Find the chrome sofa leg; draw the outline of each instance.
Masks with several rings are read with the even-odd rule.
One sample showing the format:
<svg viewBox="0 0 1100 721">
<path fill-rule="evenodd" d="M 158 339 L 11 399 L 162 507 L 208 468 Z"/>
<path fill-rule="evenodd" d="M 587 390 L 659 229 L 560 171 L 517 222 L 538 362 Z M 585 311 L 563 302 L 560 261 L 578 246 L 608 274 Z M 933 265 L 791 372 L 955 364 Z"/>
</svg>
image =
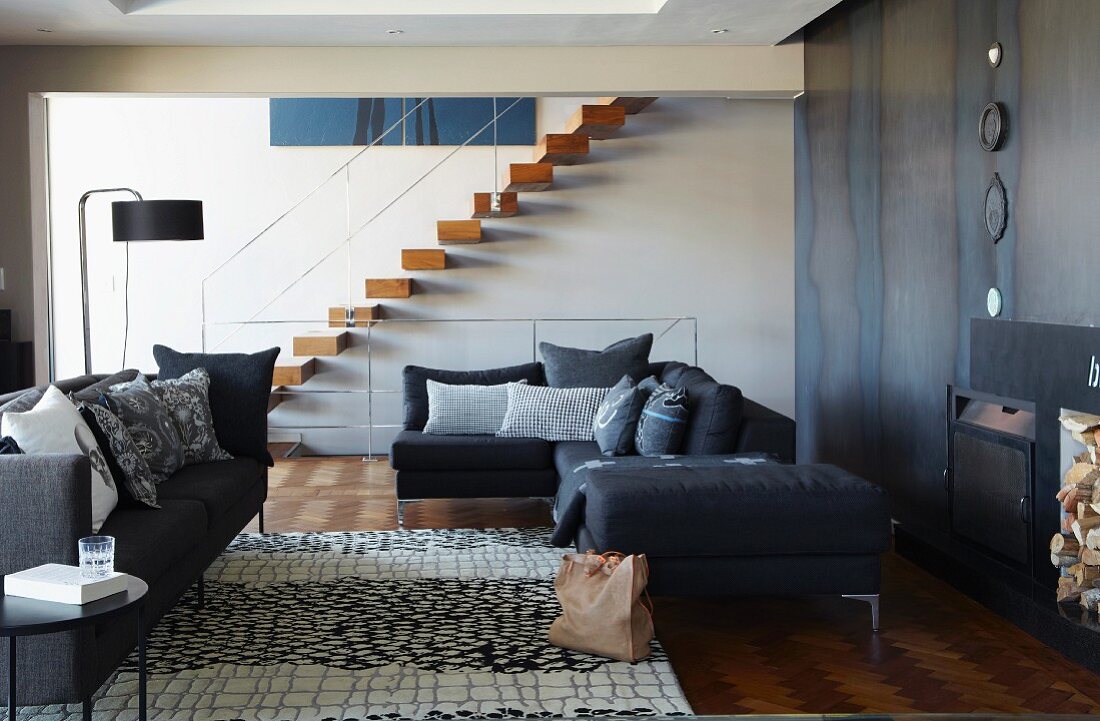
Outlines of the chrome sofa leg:
<svg viewBox="0 0 1100 721">
<path fill-rule="evenodd" d="M 871 607 L 872 619 L 872 630 L 877 633 L 880 628 L 880 594 L 856 595 L 849 595 L 845 594 L 841 597 L 862 601 L 869 603 Z"/>
</svg>

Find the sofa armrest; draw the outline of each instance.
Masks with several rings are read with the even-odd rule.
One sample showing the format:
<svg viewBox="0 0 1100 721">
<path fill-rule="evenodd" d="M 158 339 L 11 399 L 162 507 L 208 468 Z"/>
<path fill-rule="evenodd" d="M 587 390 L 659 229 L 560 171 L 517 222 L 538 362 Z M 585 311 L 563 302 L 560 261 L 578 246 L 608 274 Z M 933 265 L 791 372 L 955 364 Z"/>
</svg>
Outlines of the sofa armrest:
<svg viewBox="0 0 1100 721">
<path fill-rule="evenodd" d="M 78 564 L 77 539 L 91 534 L 91 480 L 89 459 L 81 455 L 47 454 L 21 455 L 0 455 L 0 508 L 4 508 L 4 520 L 0 527 L 0 575 L 47 563 Z"/>
<path fill-rule="evenodd" d="M 773 454 L 785 463 L 793 463 L 795 459 L 795 421 L 779 413 L 745 397 L 741 426 L 739 430 L 735 452 L 761 452 Z"/>
</svg>

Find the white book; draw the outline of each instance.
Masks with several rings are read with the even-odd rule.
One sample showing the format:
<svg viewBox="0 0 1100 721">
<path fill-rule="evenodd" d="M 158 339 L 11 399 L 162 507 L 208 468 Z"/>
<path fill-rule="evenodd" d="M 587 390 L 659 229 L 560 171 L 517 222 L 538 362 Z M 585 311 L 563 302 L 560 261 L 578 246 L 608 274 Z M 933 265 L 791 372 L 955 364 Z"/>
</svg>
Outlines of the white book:
<svg viewBox="0 0 1100 721">
<path fill-rule="evenodd" d="M 83 605 L 126 590 L 128 575 L 121 573 L 113 573 L 101 579 L 91 580 L 83 578 L 79 567 L 59 564 L 46 564 L 37 567 L 6 575 L 4 579 L 4 594 L 10 596 L 15 596 L 74 605 Z"/>
</svg>

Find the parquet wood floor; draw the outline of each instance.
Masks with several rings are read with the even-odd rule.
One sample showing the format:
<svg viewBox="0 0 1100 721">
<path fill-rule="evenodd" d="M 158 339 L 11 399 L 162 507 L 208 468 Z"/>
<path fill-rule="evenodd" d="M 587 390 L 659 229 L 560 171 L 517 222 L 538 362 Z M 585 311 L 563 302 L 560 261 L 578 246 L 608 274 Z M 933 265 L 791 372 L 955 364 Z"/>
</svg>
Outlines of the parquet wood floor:
<svg viewBox="0 0 1100 721">
<path fill-rule="evenodd" d="M 885 556 L 882 631 L 871 633 L 869 608 L 860 602 L 838 598 L 760 599 L 655 599 L 657 633 L 697 714 L 947 713 L 1039 713 L 1100 714 L 1100 679 L 917 567 L 890 553 Z M 267 531 L 394 530 L 397 526 L 393 473 L 386 462 L 363 462 L 360 458 L 281 459 L 272 470 L 265 516 Z M 549 524 L 549 508 L 540 500 L 425 501 L 408 506 L 405 523 L 408 528 L 537 526 Z"/>
</svg>

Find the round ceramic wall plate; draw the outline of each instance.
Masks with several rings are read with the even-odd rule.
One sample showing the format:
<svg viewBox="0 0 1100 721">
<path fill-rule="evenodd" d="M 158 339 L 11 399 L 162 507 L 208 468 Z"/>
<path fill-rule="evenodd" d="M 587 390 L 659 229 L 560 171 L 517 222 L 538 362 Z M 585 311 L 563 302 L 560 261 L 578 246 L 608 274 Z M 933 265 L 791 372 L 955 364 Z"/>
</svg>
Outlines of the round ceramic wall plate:
<svg viewBox="0 0 1100 721">
<path fill-rule="evenodd" d="M 987 311 L 990 316 L 995 318 L 999 316 L 1003 307 L 1003 302 L 1002 295 L 998 288 L 992 286 L 987 293 Z"/>
<path fill-rule="evenodd" d="M 1006 113 L 1002 104 L 995 102 L 990 102 L 982 109 L 979 125 L 979 137 L 982 148 L 987 151 L 991 152 L 999 150 L 1004 145 L 1006 134 Z"/>
<path fill-rule="evenodd" d="M 987 52 L 988 60 L 991 66 L 995 68 L 1000 65 L 1003 55 L 1003 46 L 998 42 L 993 42 Z"/>
<path fill-rule="evenodd" d="M 1007 224 L 1008 208 L 1006 190 L 998 174 L 995 172 L 986 192 L 984 207 L 985 226 L 991 239 L 995 244 L 1003 237 Z"/>
</svg>

